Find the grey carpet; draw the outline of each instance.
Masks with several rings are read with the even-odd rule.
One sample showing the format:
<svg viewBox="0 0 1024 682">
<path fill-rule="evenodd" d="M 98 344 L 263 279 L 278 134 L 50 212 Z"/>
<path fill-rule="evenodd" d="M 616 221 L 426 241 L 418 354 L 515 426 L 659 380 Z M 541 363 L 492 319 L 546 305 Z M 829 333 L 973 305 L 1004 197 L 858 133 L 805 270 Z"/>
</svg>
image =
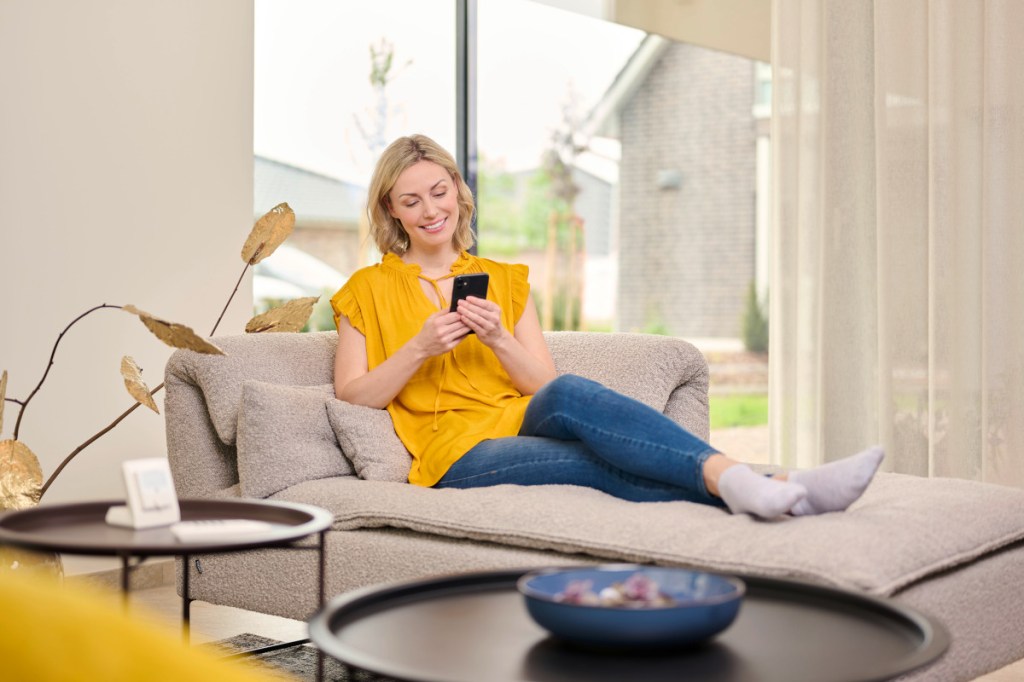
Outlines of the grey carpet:
<svg viewBox="0 0 1024 682">
<path fill-rule="evenodd" d="M 258 666 L 267 668 L 273 672 L 282 672 L 304 682 L 314 682 L 316 678 L 317 664 L 317 651 L 310 644 L 282 649 L 244 659 Z M 363 671 L 354 670 L 330 657 L 325 657 L 324 682 L 394 682 L 393 680 Z M 208 645 L 229 653 L 249 650 L 279 643 L 276 640 L 248 633 L 239 635 L 212 643 Z"/>
</svg>

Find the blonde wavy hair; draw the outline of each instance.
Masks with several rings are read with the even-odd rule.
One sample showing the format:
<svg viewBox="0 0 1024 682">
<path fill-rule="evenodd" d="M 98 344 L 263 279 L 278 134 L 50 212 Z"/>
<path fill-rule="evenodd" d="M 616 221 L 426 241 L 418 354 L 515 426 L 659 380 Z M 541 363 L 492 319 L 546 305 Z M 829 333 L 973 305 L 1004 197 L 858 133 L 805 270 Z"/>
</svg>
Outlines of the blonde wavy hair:
<svg viewBox="0 0 1024 682">
<path fill-rule="evenodd" d="M 369 187 L 367 212 L 369 221 L 369 234 L 382 254 L 392 252 L 400 255 L 405 253 L 409 246 L 409 238 L 399 220 L 389 215 L 390 193 L 402 172 L 419 161 L 430 161 L 444 168 L 451 177 L 456 188 L 459 217 L 452 239 L 453 247 L 460 252 L 471 247 L 475 240 L 471 225 L 475 203 L 471 192 L 463 180 L 453 156 L 427 136 L 417 134 L 397 139 L 386 148 L 377 162 Z"/>
</svg>

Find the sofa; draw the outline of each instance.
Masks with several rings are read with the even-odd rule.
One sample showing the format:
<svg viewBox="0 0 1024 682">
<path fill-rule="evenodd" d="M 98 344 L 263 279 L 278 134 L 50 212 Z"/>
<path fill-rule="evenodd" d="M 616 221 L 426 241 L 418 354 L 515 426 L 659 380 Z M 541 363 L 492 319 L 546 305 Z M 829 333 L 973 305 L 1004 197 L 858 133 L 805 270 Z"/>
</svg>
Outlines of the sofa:
<svg viewBox="0 0 1024 682">
<path fill-rule="evenodd" d="M 470 490 L 426 489 L 403 482 L 409 461 L 385 412 L 336 401 L 330 386 L 336 346 L 334 332 L 217 337 L 225 357 L 176 350 L 166 366 L 166 431 L 169 460 L 180 498 L 261 498 L 310 504 L 329 510 L 336 518 L 327 538 L 327 591 L 330 596 L 367 585 L 468 571 L 614 562 L 638 562 L 801 580 L 892 599 L 938 619 L 951 634 L 951 646 L 940 659 L 906 679 L 968 680 L 1024 657 L 1024 490 L 957 479 L 925 478 L 880 472 L 862 498 L 844 513 L 764 521 L 709 506 L 683 502 L 631 503 L 586 488 L 561 485 L 526 487 L 506 485 Z M 544 334 L 559 372 L 586 376 L 653 406 L 701 437 L 708 437 L 708 367 L 702 354 L 685 340 L 643 334 L 556 332 Z M 198 600 L 306 620 L 316 609 L 314 553 L 267 549 L 237 554 L 204 556 L 188 567 L 192 595 Z"/>
</svg>

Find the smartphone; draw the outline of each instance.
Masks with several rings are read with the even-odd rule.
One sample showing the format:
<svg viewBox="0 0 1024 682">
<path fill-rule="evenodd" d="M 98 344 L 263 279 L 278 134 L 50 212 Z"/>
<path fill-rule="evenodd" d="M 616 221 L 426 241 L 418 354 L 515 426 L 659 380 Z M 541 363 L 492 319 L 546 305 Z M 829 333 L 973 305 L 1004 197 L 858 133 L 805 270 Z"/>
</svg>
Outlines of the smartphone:
<svg viewBox="0 0 1024 682">
<path fill-rule="evenodd" d="M 489 275 L 486 273 L 471 273 L 473 274 L 457 275 L 454 280 L 452 296 L 450 308 L 450 312 L 456 312 L 459 300 L 472 296 L 484 299 L 486 298 L 489 280 Z M 472 329 L 468 333 L 474 333 Z"/>
</svg>

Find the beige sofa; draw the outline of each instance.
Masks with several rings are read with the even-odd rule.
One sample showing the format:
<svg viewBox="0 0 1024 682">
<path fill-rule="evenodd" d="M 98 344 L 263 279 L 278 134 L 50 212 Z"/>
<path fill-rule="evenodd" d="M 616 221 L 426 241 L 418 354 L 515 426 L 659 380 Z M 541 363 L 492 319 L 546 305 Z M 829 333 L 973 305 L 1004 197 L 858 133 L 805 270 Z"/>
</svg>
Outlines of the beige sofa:
<svg viewBox="0 0 1024 682">
<path fill-rule="evenodd" d="M 472 490 L 432 490 L 389 480 L 388 462 L 362 463 L 368 481 L 356 476 L 337 439 L 354 449 L 350 436 L 371 426 L 383 436 L 379 449 L 393 459 L 394 435 L 380 411 L 369 411 L 346 428 L 333 418 L 330 384 L 336 343 L 332 333 L 237 336 L 216 339 L 227 357 L 176 351 L 166 367 L 166 419 L 169 456 L 179 495 L 184 498 L 256 496 L 311 504 L 330 510 L 337 519 L 328 537 L 328 595 L 375 583 L 464 571 L 618 561 L 654 563 L 804 580 L 892 598 L 940 620 L 952 634 L 952 646 L 940 660 L 910 677 L 925 680 L 968 680 L 1024 657 L 1024 492 L 1020 490 L 959 480 L 879 474 L 863 498 L 845 513 L 764 522 L 704 505 L 682 502 L 637 504 L 575 486 L 501 486 Z M 695 347 L 678 339 L 641 334 L 546 333 L 559 372 L 584 375 L 656 407 L 701 436 L 708 436 L 707 364 Z M 315 609 L 315 572 L 312 553 L 266 550 L 240 554 L 206 556 L 189 570 L 196 599 L 294 618 L 306 619 Z"/>
</svg>

